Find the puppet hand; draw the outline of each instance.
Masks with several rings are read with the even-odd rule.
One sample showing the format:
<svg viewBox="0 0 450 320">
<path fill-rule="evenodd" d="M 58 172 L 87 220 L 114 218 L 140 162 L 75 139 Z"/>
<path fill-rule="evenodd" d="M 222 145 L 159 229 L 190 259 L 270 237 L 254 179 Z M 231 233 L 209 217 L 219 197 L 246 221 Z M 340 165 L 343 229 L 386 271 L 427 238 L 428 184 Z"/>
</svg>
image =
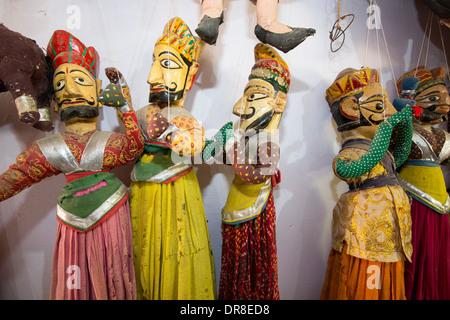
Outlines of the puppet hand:
<svg viewBox="0 0 450 320">
<path fill-rule="evenodd" d="M 119 108 L 128 105 L 128 103 L 122 92 L 121 88 L 115 84 L 111 83 L 106 86 L 106 87 L 100 95 L 99 94 L 98 101 L 101 103 L 106 106 L 114 107 Z"/>
<path fill-rule="evenodd" d="M 152 113 L 149 118 L 148 123 L 148 127 L 147 131 L 149 139 L 153 140 L 156 139 L 164 133 L 169 126 L 169 122 L 166 117 L 159 113 Z"/>
<path fill-rule="evenodd" d="M 395 113 L 388 117 L 385 121 L 393 127 L 394 127 L 399 123 L 405 120 L 410 119 L 413 112 L 413 108 L 409 105 L 407 105 L 400 111 Z"/>
<path fill-rule="evenodd" d="M 234 137 L 233 128 L 233 124 L 231 121 L 222 126 L 222 127 L 215 135 L 214 137 L 218 144 L 224 148 L 228 140 Z"/>
<path fill-rule="evenodd" d="M 105 69 L 105 74 L 111 83 L 118 85 L 121 81 L 121 80 L 126 83 L 120 71 L 113 67 L 109 67 Z"/>
<path fill-rule="evenodd" d="M 105 73 L 110 82 L 120 87 L 123 95 L 127 101 L 130 107 L 132 106 L 131 94 L 130 93 L 129 87 L 125 79 L 121 73 L 118 69 L 111 67 L 105 69 Z"/>
</svg>

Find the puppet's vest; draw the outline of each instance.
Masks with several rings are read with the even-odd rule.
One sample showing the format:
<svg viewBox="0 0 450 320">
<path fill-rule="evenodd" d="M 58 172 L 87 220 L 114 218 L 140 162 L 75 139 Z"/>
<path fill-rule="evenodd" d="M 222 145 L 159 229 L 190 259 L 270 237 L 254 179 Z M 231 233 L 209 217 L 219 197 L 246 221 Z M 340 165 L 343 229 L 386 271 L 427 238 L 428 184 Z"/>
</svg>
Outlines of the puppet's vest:
<svg viewBox="0 0 450 320">
<path fill-rule="evenodd" d="M 221 215 L 222 221 L 227 224 L 239 224 L 256 218 L 265 208 L 270 195 L 271 187 L 271 179 L 269 179 L 265 182 L 260 184 L 251 184 L 244 182 L 236 173 L 231 186 L 226 203 L 222 210 Z"/>
<path fill-rule="evenodd" d="M 168 134 L 177 130 L 177 127 L 171 122 L 169 128 L 156 140 L 149 140 L 147 133 L 148 124 L 146 115 L 147 111 L 147 106 L 136 111 L 139 127 L 145 139 L 144 153 L 138 159 L 131 173 L 131 182 L 145 181 L 159 183 L 169 183 L 190 172 L 193 168 L 190 162 L 190 158 L 186 159 L 180 156 L 176 153 L 172 153 L 172 151 L 164 142 Z M 189 112 L 180 107 L 167 107 L 160 113 L 170 121 L 176 117 L 181 116 L 191 116 Z"/>
<path fill-rule="evenodd" d="M 440 154 L 436 155 L 432 147 L 425 137 L 414 129 L 412 139 L 415 144 L 420 150 L 422 154 L 422 159 L 418 160 L 408 160 L 403 167 L 399 175 L 399 182 L 408 194 L 416 200 L 422 203 L 432 209 L 442 214 L 446 214 L 450 212 L 450 198 L 447 192 L 445 182 L 440 163 L 449 158 L 450 148 L 450 135 L 445 132 L 445 141 Z"/>
<path fill-rule="evenodd" d="M 97 226 L 111 216 L 128 198 L 128 191 L 125 185 L 114 175 L 109 172 L 102 171 L 104 151 L 107 141 L 112 132 L 106 132 L 96 131 L 90 138 L 83 152 L 80 163 L 76 159 L 65 142 L 61 134 L 57 134 L 37 140 L 37 143 L 46 159 L 53 167 L 66 175 L 67 183 L 62 190 L 58 198 L 57 209 L 57 219 L 64 224 L 78 231 L 87 231 Z"/>
<path fill-rule="evenodd" d="M 221 216 L 223 223 L 236 225 L 256 218 L 266 207 L 272 188 L 272 179 L 269 179 L 263 183 L 257 184 L 251 184 L 244 181 L 236 173 L 229 191 L 228 197 L 225 205 L 222 209 Z M 267 132 L 262 132 L 249 137 L 245 145 L 246 151 L 244 152 L 248 155 L 249 159 L 256 159 L 256 153 L 259 145 L 261 145 L 268 141 L 277 141 Z M 234 147 L 234 138 L 227 141 L 225 148 L 225 154 L 232 147 Z M 242 139 L 235 125 L 235 139 Z"/>
</svg>

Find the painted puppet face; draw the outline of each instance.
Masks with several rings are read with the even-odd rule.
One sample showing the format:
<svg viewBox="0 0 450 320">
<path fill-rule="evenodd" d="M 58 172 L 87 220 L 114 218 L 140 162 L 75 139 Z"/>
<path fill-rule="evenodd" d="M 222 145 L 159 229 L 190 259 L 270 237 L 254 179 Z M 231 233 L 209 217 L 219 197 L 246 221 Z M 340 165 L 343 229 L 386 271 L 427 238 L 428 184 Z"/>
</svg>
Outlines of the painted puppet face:
<svg viewBox="0 0 450 320">
<path fill-rule="evenodd" d="M 278 126 L 278 123 L 274 124 L 272 121 L 276 114 L 280 115 L 283 112 L 286 105 L 286 94 L 280 91 L 275 92 L 273 85 L 269 82 L 256 78 L 250 80 L 245 88 L 243 96 L 235 105 L 232 113 L 240 117 L 240 129 L 245 132 L 252 130 L 256 130 L 265 129 L 269 127 L 274 128 L 274 126 Z"/>
<path fill-rule="evenodd" d="M 192 84 L 193 76 L 191 75 L 192 71 L 186 60 L 182 57 L 180 53 L 170 46 L 159 44 L 161 45 L 156 45 L 153 54 L 153 62 L 147 81 L 151 85 L 149 102 L 175 102 L 182 100 L 186 91 L 189 90 Z"/>
<path fill-rule="evenodd" d="M 98 102 L 98 96 L 101 86 L 101 82 L 93 77 L 87 70 L 75 64 L 62 64 L 54 71 L 53 86 L 55 93 L 55 98 L 57 105 L 57 109 L 60 113 L 61 120 L 65 121 L 77 118 L 94 118 L 98 116 L 98 107 L 101 107 Z"/>
<path fill-rule="evenodd" d="M 341 101 L 340 108 L 341 112 L 345 117 L 356 120 L 359 120 L 359 126 L 352 130 L 355 130 L 368 139 L 372 139 L 379 125 L 389 116 L 397 111 L 389 100 L 389 96 L 382 86 L 378 84 L 375 84 L 368 87 L 357 95 L 349 97 Z"/>
<path fill-rule="evenodd" d="M 426 114 L 428 117 L 422 122 L 437 123 L 443 121 L 443 115 L 446 115 L 450 110 L 450 100 L 448 91 L 444 84 L 437 84 L 426 89 L 417 94 L 414 99 L 415 99 L 417 106 L 418 106 L 427 110 Z"/>
</svg>

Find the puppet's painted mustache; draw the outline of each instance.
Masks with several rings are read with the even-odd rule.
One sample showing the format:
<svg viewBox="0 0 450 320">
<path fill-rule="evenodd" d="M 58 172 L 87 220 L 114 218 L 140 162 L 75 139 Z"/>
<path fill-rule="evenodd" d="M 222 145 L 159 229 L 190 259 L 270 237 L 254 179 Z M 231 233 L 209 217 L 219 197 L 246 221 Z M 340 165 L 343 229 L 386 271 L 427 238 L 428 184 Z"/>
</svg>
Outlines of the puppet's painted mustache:
<svg viewBox="0 0 450 320">
<path fill-rule="evenodd" d="M 250 109 L 253 111 L 249 114 L 244 114 L 240 116 L 242 120 L 243 119 L 245 120 L 249 119 L 254 116 L 255 112 L 256 112 L 254 107 L 250 107 Z"/>
</svg>

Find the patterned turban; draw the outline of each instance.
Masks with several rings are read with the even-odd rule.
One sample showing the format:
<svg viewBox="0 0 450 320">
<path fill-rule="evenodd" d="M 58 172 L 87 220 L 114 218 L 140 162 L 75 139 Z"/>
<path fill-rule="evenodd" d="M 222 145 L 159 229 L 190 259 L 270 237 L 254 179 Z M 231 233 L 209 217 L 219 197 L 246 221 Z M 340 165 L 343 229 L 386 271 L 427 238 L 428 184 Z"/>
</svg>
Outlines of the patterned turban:
<svg viewBox="0 0 450 320">
<path fill-rule="evenodd" d="M 334 104 L 333 103 L 347 96 L 350 96 L 355 94 L 366 89 L 366 87 L 379 83 L 379 75 L 377 70 L 369 68 L 364 68 L 357 70 L 352 68 L 348 68 L 340 72 L 336 78 L 334 82 L 326 91 L 326 99 L 330 107 Z"/>
<path fill-rule="evenodd" d="M 205 44 L 202 40 L 194 36 L 187 25 L 185 24 L 183 20 L 177 17 L 174 17 L 166 24 L 163 31 L 163 35 L 158 39 L 155 45 L 169 45 L 175 49 L 191 63 L 197 63 L 204 48 Z"/>
<path fill-rule="evenodd" d="M 97 78 L 98 74 L 99 57 L 97 51 L 92 47 L 87 47 L 78 39 L 67 31 L 61 30 L 56 30 L 53 34 L 47 46 L 47 54 L 52 60 L 54 69 L 63 64 L 68 63 L 76 64 L 84 68 L 91 73 L 93 77 Z"/>
<path fill-rule="evenodd" d="M 290 84 L 290 72 L 285 62 L 281 57 L 271 46 L 262 43 L 258 43 L 255 47 L 254 51 L 255 59 L 255 63 L 252 69 L 248 80 L 256 78 L 262 79 L 276 84 L 284 93 L 288 92 Z"/>
<path fill-rule="evenodd" d="M 428 88 L 435 85 L 441 84 L 446 85 L 444 80 L 445 78 L 445 69 L 442 67 L 438 67 L 430 70 L 425 68 L 424 66 L 421 66 L 416 69 L 414 69 L 407 73 L 402 76 L 397 82 L 397 89 L 400 94 L 402 93 L 402 81 L 404 78 L 411 77 L 417 78 L 419 81 L 414 93 L 416 95 Z"/>
</svg>

